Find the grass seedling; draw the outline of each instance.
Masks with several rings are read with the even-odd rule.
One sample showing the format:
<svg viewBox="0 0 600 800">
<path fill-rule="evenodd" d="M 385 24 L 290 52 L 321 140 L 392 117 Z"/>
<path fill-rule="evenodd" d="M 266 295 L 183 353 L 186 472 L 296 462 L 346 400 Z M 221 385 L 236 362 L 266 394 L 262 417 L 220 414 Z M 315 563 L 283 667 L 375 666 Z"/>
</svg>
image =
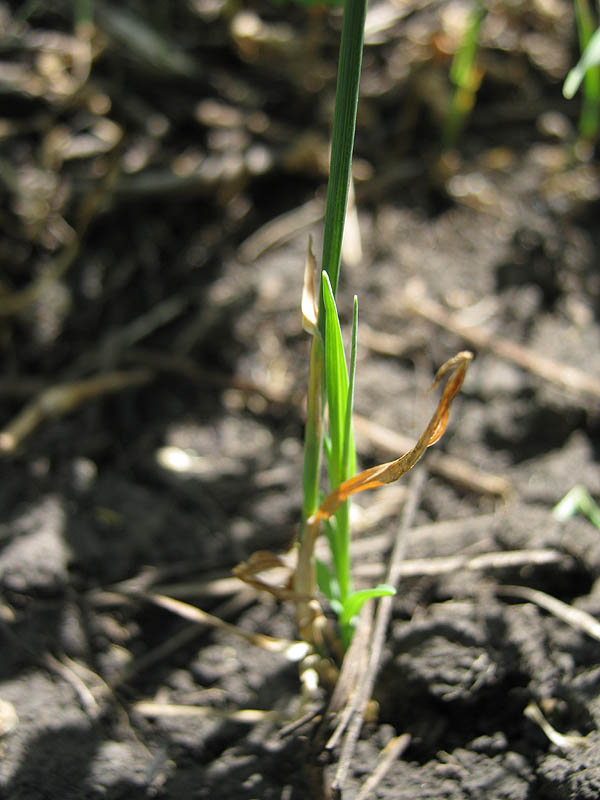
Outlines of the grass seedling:
<svg viewBox="0 0 600 800">
<path fill-rule="evenodd" d="M 600 530 L 600 508 L 591 496 L 585 487 L 578 485 L 570 490 L 559 502 L 553 509 L 553 514 L 556 519 L 563 521 L 569 519 L 574 516 L 579 512 L 583 513 Z"/>
<path fill-rule="evenodd" d="M 349 377 L 335 300 L 339 278 L 342 244 L 350 179 L 359 89 L 367 0 L 347 0 L 344 11 L 340 46 L 329 177 L 323 236 L 323 272 L 318 276 L 314 259 L 309 251 L 303 301 L 304 326 L 313 336 L 311 348 L 303 478 L 303 528 L 318 508 L 320 499 L 319 486 L 322 450 L 325 449 L 330 486 L 332 490 L 355 473 L 354 443 L 351 425 L 358 311 L 356 299 L 354 305 L 351 364 Z M 323 562 L 318 564 L 318 582 L 321 589 L 328 597 L 341 621 L 348 618 L 346 608 L 352 593 L 350 558 L 350 516 L 349 503 L 345 501 L 327 525 L 327 534 L 333 562 L 333 574 Z M 341 624 L 343 642 L 348 645 L 351 635 L 351 621 Z M 328 408 L 328 432 L 324 434 L 324 406 Z"/>
<path fill-rule="evenodd" d="M 585 141 L 593 142 L 597 138 L 600 126 L 600 28 L 597 28 L 594 19 L 588 0 L 575 0 L 575 15 L 581 52 L 581 56 L 577 64 L 568 74 L 563 86 L 563 94 L 565 98 L 572 99 L 583 82 L 583 97 L 579 123 L 579 131 L 581 138 Z"/>
<path fill-rule="evenodd" d="M 333 491 L 355 474 L 356 463 L 352 425 L 352 411 L 354 391 L 358 322 L 358 300 L 354 297 L 350 368 L 348 372 L 338 314 L 328 272 L 322 271 L 322 289 L 325 321 L 324 380 L 328 412 L 328 429 L 324 439 L 324 445 L 330 486 Z M 381 585 L 371 589 L 353 592 L 350 557 L 350 516 L 349 499 L 344 499 L 332 515 L 324 519 L 324 527 L 331 551 L 333 571 L 323 562 L 316 561 L 316 577 L 318 586 L 327 597 L 338 618 L 343 647 L 347 647 L 351 639 L 354 619 L 363 603 L 371 597 L 394 593 L 393 588 Z"/>
<path fill-rule="evenodd" d="M 257 576 L 271 568 L 286 566 L 284 560 L 271 553 L 260 551 L 235 569 L 235 574 L 247 583 L 295 603 L 300 636 L 319 652 L 342 657 L 351 640 L 356 616 L 366 599 L 394 594 L 394 588 L 384 585 L 354 591 L 350 555 L 350 518 L 349 499 L 353 494 L 398 480 L 419 460 L 426 448 L 438 440 L 445 430 L 451 402 L 461 385 L 472 354 L 464 352 L 449 361 L 438 371 L 435 383 L 446 377 L 446 386 L 434 415 L 414 448 L 399 458 L 355 475 L 356 462 L 352 421 L 358 327 L 358 303 L 354 298 L 350 361 L 346 359 L 335 297 L 339 278 L 342 242 L 348 197 L 356 119 L 367 0 L 346 0 L 343 17 L 323 240 L 322 269 L 318 269 L 310 241 L 307 252 L 302 303 L 303 327 L 312 337 L 309 369 L 303 474 L 302 519 L 298 536 L 297 563 L 292 583 L 284 587 L 267 584 Z M 340 639 L 326 620 L 316 596 L 317 585 L 337 614 Z M 315 559 L 314 546 L 322 527 L 326 534 L 331 555 L 330 565 Z M 330 493 L 324 498 L 320 490 L 321 465 L 324 452 Z"/>
<path fill-rule="evenodd" d="M 480 27 L 487 13 L 482 0 L 477 0 L 472 8 L 463 37 L 451 63 L 450 72 L 450 80 L 454 86 L 442 136 L 443 148 L 448 149 L 454 147 L 466 125 L 470 114 L 474 106 L 477 92 L 483 77 L 483 71 L 477 61 L 478 43 Z"/>
</svg>

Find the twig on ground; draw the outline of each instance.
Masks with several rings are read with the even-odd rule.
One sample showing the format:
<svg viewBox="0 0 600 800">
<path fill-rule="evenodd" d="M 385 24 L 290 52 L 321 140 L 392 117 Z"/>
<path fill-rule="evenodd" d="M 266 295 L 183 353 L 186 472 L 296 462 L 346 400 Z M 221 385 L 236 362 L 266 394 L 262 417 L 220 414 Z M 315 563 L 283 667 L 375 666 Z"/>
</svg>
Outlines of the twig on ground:
<svg viewBox="0 0 600 800">
<path fill-rule="evenodd" d="M 134 347 L 127 350 L 126 355 L 127 359 L 138 364 L 143 364 L 156 371 L 180 375 L 204 386 L 208 385 L 216 388 L 233 389 L 247 395 L 256 395 L 271 404 L 290 404 L 298 407 L 301 403 L 290 396 L 249 378 L 228 374 L 200 366 L 194 359 L 177 353 L 162 352 L 145 348 Z"/>
<path fill-rule="evenodd" d="M 538 705 L 532 701 L 527 706 L 524 710 L 524 715 L 537 724 L 551 742 L 562 750 L 567 750 L 577 746 L 588 744 L 586 738 L 578 735 L 566 735 L 562 734 L 554 728 L 544 716 Z"/>
<path fill-rule="evenodd" d="M 355 710 L 354 702 L 358 692 L 366 677 L 369 661 L 368 657 L 373 628 L 373 603 L 367 602 L 361 610 L 357 626 L 349 648 L 345 654 L 341 669 L 332 694 L 327 710 L 327 719 L 334 715 L 339 715 L 335 730 L 325 745 L 326 749 L 332 749 L 336 746 L 344 732 Z"/>
<path fill-rule="evenodd" d="M 0 453 L 10 453 L 45 420 L 60 417 L 72 411 L 86 401 L 106 394 L 113 393 L 149 382 L 155 376 L 149 370 L 133 370 L 129 372 L 122 371 L 109 372 L 79 381 L 53 386 L 43 391 L 23 409 L 0 433 Z"/>
<path fill-rule="evenodd" d="M 235 709 L 229 710 L 217 708 L 213 706 L 200 706 L 180 704 L 161 703 L 150 701 L 139 701 L 133 705 L 132 710 L 148 718 L 181 716 L 188 717 L 214 717 L 227 721 L 250 724 L 256 724 L 269 720 L 278 722 L 286 721 L 287 717 L 276 711 L 257 709 Z"/>
<path fill-rule="evenodd" d="M 284 738 L 290 735 L 300 728 L 319 717 L 323 711 L 324 705 L 320 703 L 311 708 L 304 714 L 281 728 L 277 734 L 279 738 Z"/>
<path fill-rule="evenodd" d="M 473 536 L 481 533 L 485 537 L 480 540 L 480 546 L 492 547 L 493 541 L 489 531 L 494 531 L 498 523 L 503 517 L 495 512 L 450 520 L 441 520 L 413 527 L 405 534 L 408 542 L 422 542 L 429 539 L 428 546 L 431 552 L 437 552 L 438 548 L 443 543 L 456 537 Z M 389 540 L 386 534 L 373 534 L 367 537 L 359 538 L 352 543 L 355 548 L 357 556 L 364 556 L 374 552 L 382 552 L 389 548 Z"/>
<path fill-rule="evenodd" d="M 503 596 L 512 596 L 522 598 L 537 605 L 573 627 L 586 633 L 593 638 L 600 641 L 600 623 L 590 614 L 582 610 L 569 605 L 544 592 L 527 587 L 510 585 L 512 586 L 497 586 L 495 592 Z"/>
<path fill-rule="evenodd" d="M 147 600 L 154 596 L 166 596 L 168 587 L 155 585 L 154 581 L 166 576 L 160 571 L 150 569 L 129 580 L 118 583 L 104 590 L 93 590 L 88 595 L 88 599 L 94 606 L 121 605 L 141 599 Z M 159 662 L 203 633 L 203 625 L 196 624 L 201 620 L 193 620 L 193 624 L 168 637 L 156 647 L 127 665 L 124 671 L 111 681 L 111 690 L 126 683 L 138 674 Z M 215 615 L 207 615 L 213 619 L 221 621 L 239 616 L 241 611 L 256 600 L 255 592 L 241 583 L 238 579 L 231 577 L 228 581 L 227 591 L 221 593 L 234 595 L 228 600 L 219 606 Z M 181 597 L 204 595 L 217 596 L 211 592 L 209 580 L 207 589 L 203 583 L 189 584 L 182 584 Z M 205 614 L 199 609 L 183 604 L 188 610 L 197 611 L 199 615 Z M 170 588 L 175 596 L 179 586 L 173 584 Z M 204 617 L 202 622 L 211 625 Z"/>
<path fill-rule="evenodd" d="M 406 749 L 410 743 L 411 739 L 410 735 L 405 733 L 390 740 L 382 750 L 377 764 L 374 770 L 365 782 L 355 800 L 368 800 L 395 760 L 399 758 Z"/>
<path fill-rule="evenodd" d="M 424 331 L 414 326 L 402 335 L 381 331 L 374 330 L 364 322 L 361 322 L 360 333 L 360 346 L 365 347 L 377 354 L 398 358 L 418 348 L 425 346 L 428 342 Z"/>
<path fill-rule="evenodd" d="M 42 659 L 47 668 L 67 682 L 71 685 L 78 697 L 81 705 L 83 709 L 91 719 L 96 720 L 101 712 L 101 707 L 91 691 L 83 680 L 73 669 L 69 664 L 59 660 L 49 653 L 45 653 Z"/>
<path fill-rule="evenodd" d="M 273 637 L 245 630 L 229 623 L 194 606 L 163 595 L 140 593 L 139 597 L 195 623 L 218 629 L 245 639 L 251 643 L 273 653 L 280 653 L 291 660 L 298 660 L 304 657 L 310 648 L 304 641 L 295 641 Z"/>
<path fill-rule="evenodd" d="M 471 491 L 503 498 L 508 497 L 511 492 L 510 482 L 502 476 L 483 472 L 462 459 L 435 451 L 429 451 L 427 458 L 427 466 L 430 472 L 438 475 L 453 483 Z M 374 445 L 387 452 L 408 451 L 412 445 L 411 439 L 355 413 L 354 418 L 354 427 L 357 434 L 366 438 Z"/>
<path fill-rule="evenodd" d="M 392 609 L 392 598 L 388 596 L 380 599 L 377 609 L 374 632 L 370 648 L 368 669 L 359 689 L 352 699 L 353 711 L 342 746 L 339 763 L 333 783 L 333 788 L 341 791 L 351 762 L 362 726 L 364 713 L 374 688 Z M 385 582 L 395 587 L 399 580 L 399 569 L 405 555 L 406 547 L 405 532 L 413 525 L 425 481 L 426 473 L 423 468 L 416 468 L 410 483 L 410 497 L 403 511 L 399 532 L 396 536 L 388 573 Z"/>
<path fill-rule="evenodd" d="M 201 597 L 209 599 L 214 599 L 226 596 L 242 594 L 244 588 L 239 579 L 229 573 L 229 577 L 211 578 L 200 578 L 194 581 L 165 584 L 158 584 L 152 587 L 158 593 L 173 597 L 177 599 L 183 599 L 193 597 Z M 255 598 L 253 590 L 248 596 Z"/>
<path fill-rule="evenodd" d="M 271 220 L 256 231 L 241 244 L 238 251 L 239 259 L 245 263 L 251 263 L 269 249 L 283 244 L 307 228 L 320 221 L 323 217 L 325 209 L 323 201 L 317 199 L 313 199 Z"/>
<path fill-rule="evenodd" d="M 137 317 L 115 331 L 111 331 L 102 341 L 98 350 L 93 353 L 91 358 L 86 352 L 81 356 L 81 363 L 87 368 L 96 366 L 105 369 L 116 363 L 119 355 L 122 351 L 145 339 L 157 330 L 167 325 L 183 314 L 190 304 L 189 297 L 178 293 L 159 302 Z"/>
<path fill-rule="evenodd" d="M 557 386 L 561 389 L 572 393 L 582 399 L 600 400 L 600 379 L 589 373 L 558 361 L 540 355 L 512 341 L 495 335 L 478 326 L 467 326 L 458 322 L 454 317 L 439 304 L 424 295 L 419 288 L 419 291 L 406 290 L 403 300 L 403 309 L 415 315 L 419 316 L 460 337 L 479 351 L 488 351 Z"/>
<path fill-rule="evenodd" d="M 74 690 L 84 711 L 95 721 L 105 708 L 100 701 L 109 700 L 122 718 L 128 721 L 128 714 L 117 698 L 111 686 L 96 672 L 89 667 L 62 654 L 60 661 L 47 652 L 41 654 L 33 649 L 14 633 L 12 627 L 0 620 L 0 627 L 13 648 L 17 649 L 34 664 L 39 666 L 66 681 Z M 91 690 L 89 684 L 93 686 Z"/>
<path fill-rule="evenodd" d="M 569 556 L 556 550 L 542 549 L 493 552 L 485 553 L 473 557 L 462 555 L 416 559 L 407 559 L 400 565 L 399 576 L 404 578 L 408 577 L 429 576 L 441 575 L 460 570 L 477 571 L 481 570 L 511 568 L 530 565 L 559 564 L 568 565 L 573 559 Z M 357 565 L 356 572 L 357 576 L 372 579 L 379 576 L 381 572 L 381 565 L 376 563 Z"/>
</svg>

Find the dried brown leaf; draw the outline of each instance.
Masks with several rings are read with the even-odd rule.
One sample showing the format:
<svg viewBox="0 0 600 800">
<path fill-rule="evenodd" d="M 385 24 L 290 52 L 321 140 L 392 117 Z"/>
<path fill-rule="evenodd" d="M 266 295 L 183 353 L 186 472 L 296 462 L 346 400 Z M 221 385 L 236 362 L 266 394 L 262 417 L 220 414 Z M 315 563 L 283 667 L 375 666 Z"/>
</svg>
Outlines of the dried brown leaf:
<svg viewBox="0 0 600 800">
<path fill-rule="evenodd" d="M 252 554 L 248 560 L 237 565 L 233 570 L 233 574 L 245 583 L 260 591 L 265 591 L 271 594 L 279 600 L 285 600 L 296 599 L 290 587 L 293 576 L 293 568 L 280 556 L 269 551 L 263 550 Z M 268 573 L 273 583 L 257 576 Z M 282 577 L 286 582 L 281 582 Z"/>
<path fill-rule="evenodd" d="M 318 305 L 318 290 L 319 286 L 317 268 L 317 262 L 312 249 L 312 238 L 309 234 L 305 264 L 303 289 L 301 305 L 302 315 L 302 326 L 305 331 L 311 335 L 315 335 L 317 331 Z"/>
<path fill-rule="evenodd" d="M 436 443 L 444 433 L 447 425 L 451 403 L 462 385 L 468 364 L 474 356 L 468 351 L 462 351 L 453 358 L 444 363 L 437 373 L 431 388 L 435 388 L 445 375 L 451 373 L 437 408 L 428 425 L 415 446 L 405 454 L 394 461 L 381 464 L 364 471 L 339 485 L 323 502 L 311 520 L 317 521 L 327 519 L 351 496 L 360 492 L 394 482 L 407 473 L 418 461 L 428 447 Z"/>
<path fill-rule="evenodd" d="M 325 621 L 318 603 L 314 597 L 315 589 L 315 577 L 313 553 L 321 522 L 330 518 L 346 500 L 354 494 L 391 483 L 401 478 L 419 461 L 426 449 L 440 439 L 447 426 L 451 404 L 460 389 L 473 354 L 468 351 L 462 351 L 443 364 L 437 372 L 431 388 L 435 388 L 444 377 L 448 376 L 447 382 L 437 407 L 428 424 L 415 446 L 397 459 L 368 469 L 342 483 L 326 497 L 316 512 L 307 520 L 299 550 L 294 587 L 296 595 L 297 617 L 301 636 L 318 647 L 322 646 Z"/>
<path fill-rule="evenodd" d="M 438 441 L 445 431 L 452 401 L 460 390 L 469 363 L 473 357 L 469 351 L 463 351 L 443 364 L 438 371 L 431 388 L 435 388 L 443 378 L 447 377 L 447 382 L 437 407 L 422 435 L 414 447 L 398 459 L 368 469 L 341 484 L 327 496 L 318 509 L 306 522 L 300 544 L 295 574 L 285 558 L 266 551 L 257 551 L 249 560 L 235 567 L 234 574 L 243 581 L 259 590 L 266 591 L 281 600 L 290 600 L 296 604 L 298 625 L 301 637 L 321 651 L 326 650 L 335 652 L 335 638 L 315 596 L 314 546 L 319 533 L 321 521 L 329 519 L 348 498 L 354 494 L 394 482 L 406 474 L 419 460 L 427 448 Z M 272 583 L 265 581 L 264 573 L 287 580 Z"/>
</svg>

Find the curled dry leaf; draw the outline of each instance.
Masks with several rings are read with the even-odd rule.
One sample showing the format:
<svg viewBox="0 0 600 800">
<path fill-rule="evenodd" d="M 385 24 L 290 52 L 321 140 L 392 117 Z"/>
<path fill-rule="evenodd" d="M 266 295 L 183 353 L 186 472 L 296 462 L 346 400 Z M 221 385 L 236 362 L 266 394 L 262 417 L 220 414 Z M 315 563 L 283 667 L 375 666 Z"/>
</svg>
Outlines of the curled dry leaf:
<svg viewBox="0 0 600 800">
<path fill-rule="evenodd" d="M 444 377 L 449 376 L 438 405 L 427 426 L 415 446 L 397 459 L 368 469 L 342 483 L 326 497 L 316 512 L 307 520 L 300 545 L 294 585 L 296 594 L 297 620 L 302 638 L 320 648 L 323 642 L 323 633 L 326 622 L 315 596 L 315 571 L 313 553 L 321 522 L 330 518 L 347 499 L 357 493 L 391 483 L 403 477 L 420 459 L 428 447 L 436 443 L 442 437 L 447 425 L 451 404 L 460 389 L 473 354 L 468 351 L 462 351 L 443 364 L 437 372 L 431 388 L 435 388 Z"/>
<path fill-rule="evenodd" d="M 287 560 L 286 556 L 281 556 L 268 551 L 255 551 L 248 560 L 237 565 L 233 570 L 233 574 L 242 581 L 260 591 L 265 591 L 282 601 L 296 599 L 292 587 L 294 570 L 292 565 Z M 257 576 L 266 574 L 269 576 L 269 580 Z"/>
<path fill-rule="evenodd" d="M 317 331 L 318 305 L 318 291 L 319 287 L 318 280 L 317 263 L 312 248 L 312 237 L 309 235 L 305 264 L 303 289 L 301 305 L 302 315 L 302 326 L 305 331 L 311 335 L 315 335 Z"/>
<path fill-rule="evenodd" d="M 308 522 L 308 527 L 331 517 L 343 502 L 353 495 L 366 490 L 394 482 L 407 473 L 418 461 L 428 447 L 436 443 L 444 433 L 447 425 L 451 403 L 462 385 L 468 364 L 473 356 L 469 351 L 463 351 L 443 364 L 438 371 L 431 388 L 435 388 L 444 376 L 451 373 L 437 408 L 428 425 L 415 446 L 405 454 L 392 462 L 387 462 L 364 471 L 339 485 L 323 502 L 317 511 Z"/>
<path fill-rule="evenodd" d="M 406 474 L 420 459 L 428 447 L 436 443 L 442 437 L 447 425 L 451 404 L 461 387 L 469 364 L 473 357 L 470 351 L 462 351 L 442 365 L 436 375 L 431 389 L 435 388 L 443 379 L 447 379 L 440 401 L 425 430 L 413 448 L 395 460 L 370 468 L 345 481 L 326 497 L 317 510 L 305 523 L 299 547 L 296 569 L 292 581 L 277 585 L 264 581 L 258 575 L 289 566 L 284 559 L 266 551 L 257 552 L 245 563 L 239 565 L 234 572 L 240 579 L 258 589 L 267 591 L 280 599 L 291 599 L 296 605 L 298 625 L 301 637 L 320 651 L 331 648 L 334 636 L 315 596 L 316 585 L 314 559 L 314 546 L 320 530 L 321 522 L 329 519 L 349 497 L 360 492 L 395 482 Z"/>
</svg>

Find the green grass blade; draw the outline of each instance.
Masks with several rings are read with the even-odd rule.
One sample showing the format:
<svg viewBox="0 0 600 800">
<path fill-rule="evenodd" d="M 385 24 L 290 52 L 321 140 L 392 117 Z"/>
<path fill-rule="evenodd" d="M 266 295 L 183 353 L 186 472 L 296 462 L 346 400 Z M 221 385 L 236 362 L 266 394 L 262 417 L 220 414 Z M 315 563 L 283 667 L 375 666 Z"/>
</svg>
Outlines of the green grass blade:
<svg viewBox="0 0 600 800">
<path fill-rule="evenodd" d="M 318 333 L 313 337 L 309 378 L 309 405 L 307 417 L 303 476 L 303 520 L 307 520 L 317 510 L 320 457 L 324 443 L 332 489 L 355 472 L 355 459 L 351 420 L 356 352 L 357 307 L 355 302 L 353 330 L 352 375 L 350 387 L 335 299 L 339 277 L 342 243 L 348 196 L 355 133 L 367 0 L 345 0 L 339 58 L 329 176 L 323 238 L 323 265 L 317 320 Z M 326 527 L 334 564 L 335 575 L 330 575 L 317 564 L 318 576 L 337 613 L 341 613 L 341 602 L 351 593 L 349 505 L 346 501 Z M 326 396 L 329 413 L 329 429 L 326 435 L 323 429 L 323 410 Z M 350 633 L 345 640 L 348 645 Z"/>
<path fill-rule="evenodd" d="M 325 313 L 325 375 L 329 420 L 329 434 L 331 442 L 331 449 L 329 461 L 329 472 L 332 490 L 344 479 L 343 459 L 344 449 L 344 437 L 346 418 L 346 406 L 348 390 L 348 375 L 340 325 L 330 280 L 326 272 L 323 272 L 323 293 Z"/>
<path fill-rule="evenodd" d="M 579 122 L 579 131 L 583 139 L 592 141 L 596 138 L 600 124 L 600 69 L 597 64 L 589 63 L 583 75 L 583 96 Z M 595 21 L 590 6 L 589 0 L 575 0 L 575 16 L 577 25 L 580 48 L 584 56 L 593 38 L 595 31 Z"/>
<path fill-rule="evenodd" d="M 472 69 L 476 59 L 481 24 L 487 13 L 483 4 L 480 0 L 474 6 L 469 19 L 465 32 L 458 48 L 453 58 L 450 71 L 450 78 L 454 85 L 460 88 L 467 88 L 471 80 Z"/>
<path fill-rule="evenodd" d="M 323 411 L 322 382 L 323 358 L 323 345 L 319 336 L 314 336 L 312 340 L 309 369 L 309 374 L 307 414 L 305 429 L 303 475 L 303 520 L 306 521 L 317 509 L 319 502 L 319 484 L 323 431 Z"/>
<path fill-rule="evenodd" d="M 600 508 L 593 499 L 585 487 L 579 485 L 572 488 L 556 505 L 553 509 L 553 516 L 560 521 L 565 521 L 580 512 L 586 515 L 595 526 L 600 529 Z"/>
<path fill-rule="evenodd" d="M 341 463 L 341 480 L 345 480 L 353 476 L 356 471 L 356 461 L 352 421 L 356 364 L 358 321 L 358 301 L 355 295 L 353 308 L 352 343 L 351 349 L 350 370 L 348 382 L 344 425 L 343 448 Z M 336 525 L 336 536 L 337 566 L 339 577 L 340 597 L 343 602 L 352 591 L 351 562 L 350 549 L 351 537 L 350 500 L 347 500 L 336 513 L 335 517 Z"/>
<path fill-rule="evenodd" d="M 449 77 L 455 88 L 452 94 L 442 134 L 442 144 L 444 149 L 454 147 L 467 123 L 475 103 L 477 93 L 483 74 L 477 63 L 477 53 L 479 45 L 479 34 L 481 25 L 487 12 L 482 0 L 478 0 L 473 5 L 466 28 L 452 61 Z"/>
<path fill-rule="evenodd" d="M 354 465 L 354 450 L 351 425 L 348 416 L 349 383 L 340 325 L 332 288 L 327 273 L 323 272 L 323 292 L 325 316 L 325 378 L 327 393 L 330 447 L 328 454 L 328 464 L 331 489 L 335 488 L 348 477 L 347 468 Z M 335 533 L 329 538 L 339 590 L 339 595 L 342 603 L 351 590 L 350 535 L 350 504 L 346 501 L 335 514 Z"/>
<path fill-rule="evenodd" d="M 600 27 L 595 32 L 590 39 L 577 64 L 568 74 L 563 86 L 563 94 L 566 99 L 570 99 L 574 96 L 585 77 L 586 72 L 591 68 L 600 65 Z"/>
<path fill-rule="evenodd" d="M 345 221 L 356 120 L 364 35 L 364 25 L 368 0 L 346 0 L 343 18 L 338 70 L 330 168 L 324 226 L 323 243 L 323 268 L 329 276 L 334 297 L 337 291 L 339 277 L 342 241 Z M 321 309 L 323 300 L 321 296 Z"/>
<path fill-rule="evenodd" d="M 346 404 L 346 412 L 344 434 L 344 447 L 342 461 L 343 475 L 342 479 L 345 480 L 353 476 L 356 470 L 356 463 L 352 421 L 356 367 L 357 342 L 358 332 L 358 299 L 355 294 L 353 304 L 353 316 L 351 350 L 350 367 L 348 385 L 348 390 Z"/>
<path fill-rule="evenodd" d="M 354 621 L 360 610 L 366 601 L 375 597 L 392 596 L 396 594 L 396 590 L 393 587 L 386 584 L 381 584 L 376 587 L 369 589 L 355 591 L 349 594 L 342 603 L 342 608 L 338 618 L 342 637 L 342 641 L 345 647 L 349 646 L 354 630 Z"/>
<path fill-rule="evenodd" d="M 330 278 L 334 297 L 338 286 L 342 242 L 349 185 L 359 89 L 367 0 L 346 0 L 342 26 L 332 141 L 332 147 L 323 238 L 323 265 Z M 303 478 L 304 495 L 303 502 L 303 516 L 305 520 L 316 510 L 318 503 L 318 485 L 322 437 L 322 372 L 317 370 L 316 363 L 322 355 L 322 344 L 314 336 L 312 345 L 309 381 L 309 407 L 307 417 Z M 325 338 L 325 323 L 323 291 L 319 291 L 318 323 L 321 334 Z"/>
<path fill-rule="evenodd" d="M 363 605 L 367 600 L 375 597 L 388 596 L 392 596 L 396 594 L 396 590 L 392 587 L 386 584 L 381 584 L 373 588 L 355 591 L 346 598 L 340 618 L 340 624 L 345 625 L 351 624 L 352 620 L 359 612 Z"/>
<path fill-rule="evenodd" d="M 339 588 L 336 581 L 329 568 L 325 563 L 318 558 L 315 558 L 316 581 L 320 591 L 330 600 L 330 603 L 334 603 L 339 595 Z"/>
</svg>

